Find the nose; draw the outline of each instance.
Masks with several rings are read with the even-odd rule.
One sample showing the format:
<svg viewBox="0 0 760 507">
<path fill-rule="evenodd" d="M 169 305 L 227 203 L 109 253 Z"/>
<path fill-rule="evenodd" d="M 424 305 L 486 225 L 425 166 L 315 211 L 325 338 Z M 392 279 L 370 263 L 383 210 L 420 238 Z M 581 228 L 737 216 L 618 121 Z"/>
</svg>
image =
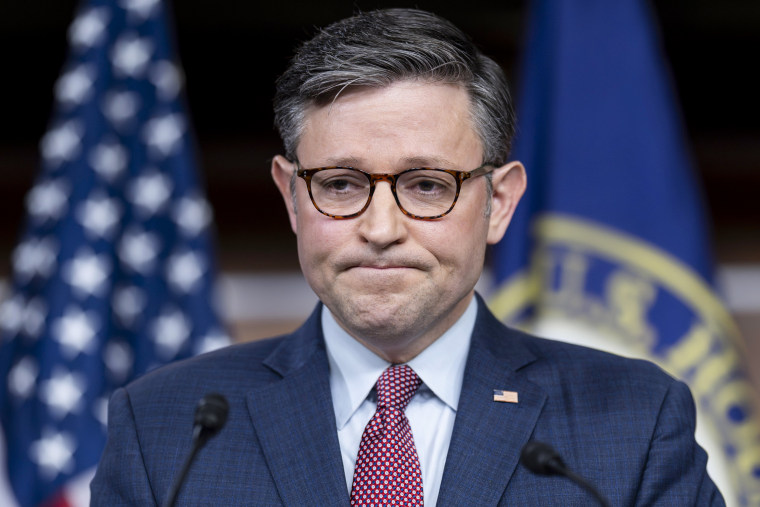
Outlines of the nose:
<svg viewBox="0 0 760 507">
<path fill-rule="evenodd" d="M 401 242 L 405 239 L 407 234 L 406 225 L 407 219 L 398 206 L 393 195 L 389 182 L 383 181 L 377 183 L 369 207 L 355 220 L 359 220 L 359 232 L 365 241 L 382 248 Z"/>
</svg>

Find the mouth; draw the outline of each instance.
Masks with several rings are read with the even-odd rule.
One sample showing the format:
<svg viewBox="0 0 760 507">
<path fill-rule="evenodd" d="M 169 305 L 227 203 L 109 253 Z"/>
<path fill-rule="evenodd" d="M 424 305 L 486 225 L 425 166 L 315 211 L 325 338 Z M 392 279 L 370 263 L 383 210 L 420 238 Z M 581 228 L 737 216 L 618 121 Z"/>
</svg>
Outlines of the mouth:
<svg viewBox="0 0 760 507">
<path fill-rule="evenodd" d="M 401 277 L 405 278 L 413 273 L 423 271 L 422 267 L 418 264 L 407 262 L 400 262 L 396 261 L 390 262 L 384 262 L 376 260 L 360 262 L 345 266 L 344 273 L 348 274 L 352 274 L 361 278 L 366 278 L 376 280 L 385 279 L 389 280 Z"/>
<path fill-rule="evenodd" d="M 405 269 L 414 269 L 414 267 L 409 265 L 397 264 L 362 264 L 352 267 L 356 268 L 365 269 L 382 270 Z"/>
<path fill-rule="evenodd" d="M 404 265 L 357 265 L 346 270 L 346 273 L 353 273 L 361 277 L 369 277 L 374 278 L 379 277 L 386 278 L 390 277 L 395 278 L 402 276 L 417 270 L 415 268 Z"/>
<path fill-rule="evenodd" d="M 358 257 L 342 259 L 342 262 L 338 262 L 336 266 L 338 271 L 353 271 L 371 273 L 391 273 L 395 271 L 405 271 L 414 270 L 425 271 L 429 268 L 422 262 L 413 258 L 385 258 L 368 256 L 363 258 Z"/>
</svg>

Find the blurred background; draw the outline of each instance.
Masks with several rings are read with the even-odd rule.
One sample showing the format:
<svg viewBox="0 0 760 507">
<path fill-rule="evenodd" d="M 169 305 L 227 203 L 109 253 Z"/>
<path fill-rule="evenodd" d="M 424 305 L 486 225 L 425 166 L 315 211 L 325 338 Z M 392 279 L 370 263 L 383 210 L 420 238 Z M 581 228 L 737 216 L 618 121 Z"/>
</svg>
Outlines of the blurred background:
<svg viewBox="0 0 760 507">
<path fill-rule="evenodd" d="M 317 301 L 300 274 L 295 243 L 282 202 L 269 175 L 270 158 L 282 150 L 274 128 L 271 104 L 276 77 L 284 70 L 296 44 L 311 37 L 319 27 L 361 10 L 393 6 L 412 6 L 430 10 L 454 22 L 505 69 L 517 97 L 528 4 L 527 0 L 406 2 L 205 2 L 197 0 L 178 0 L 169 5 L 176 45 L 185 76 L 186 95 L 203 186 L 214 213 L 219 306 L 235 340 L 251 340 L 295 329 Z M 755 0 L 659 0 L 652 4 L 687 135 L 695 172 L 708 213 L 705 228 L 709 231 L 718 294 L 739 328 L 747 353 L 743 358 L 756 391 L 760 391 L 760 205 L 756 196 L 760 188 L 760 101 L 756 96 L 760 81 L 752 70 L 760 42 L 760 3 Z M 73 0 L 4 1 L 0 8 L 0 47 L 4 48 L 0 89 L 3 116 L 0 133 L 0 303 L 10 295 L 11 257 L 23 229 L 25 198 L 40 170 L 39 141 L 49 126 L 53 109 L 55 83 L 61 74 L 68 50 L 67 31 L 80 2 Z M 21 383 L 31 389 L 44 375 L 28 374 L 27 364 L 19 360 L 10 375 L 17 396 Z M 732 404 L 722 414 L 738 427 L 749 418 Z M 151 10 L 152 0 L 118 0 L 120 8 Z M 99 449 L 76 466 L 95 466 Z M 752 478 L 760 480 L 760 453 L 750 472 Z M 488 297 L 488 280 L 480 287 Z M 728 456 L 736 456 L 736 450 L 725 448 Z"/>
<path fill-rule="evenodd" d="M 351 14 L 356 9 L 410 5 L 434 11 L 456 23 L 504 68 L 515 84 L 528 2 L 517 0 L 466 2 L 443 1 L 429 2 L 215 2 L 184 0 L 172 4 L 179 56 L 186 75 L 186 89 L 206 191 L 214 211 L 222 300 L 236 299 L 225 306 L 236 338 L 249 339 L 294 327 L 311 306 L 295 304 L 291 296 L 278 300 L 266 288 L 276 274 L 287 275 L 276 283 L 300 287 L 295 241 L 269 173 L 269 158 L 280 151 L 280 141 L 273 128 L 271 105 L 275 79 L 284 69 L 296 43 L 306 39 L 319 27 Z M 661 0 L 653 3 L 685 122 L 697 173 L 707 202 L 719 287 L 754 357 L 760 361 L 760 209 L 757 195 L 760 188 L 760 108 L 758 76 L 751 71 L 760 42 L 760 3 L 752 0 Z M 3 115 L 0 130 L 0 279 L 8 280 L 11 250 L 17 241 L 23 217 L 24 199 L 39 168 L 38 143 L 50 121 L 54 84 L 61 71 L 67 50 L 66 31 L 78 4 L 73 0 L 29 0 L 22 2 L 5 1 L 0 11 L 0 44 L 4 49 L 4 77 L 0 82 Z M 233 295 L 248 294 L 242 301 Z"/>
</svg>

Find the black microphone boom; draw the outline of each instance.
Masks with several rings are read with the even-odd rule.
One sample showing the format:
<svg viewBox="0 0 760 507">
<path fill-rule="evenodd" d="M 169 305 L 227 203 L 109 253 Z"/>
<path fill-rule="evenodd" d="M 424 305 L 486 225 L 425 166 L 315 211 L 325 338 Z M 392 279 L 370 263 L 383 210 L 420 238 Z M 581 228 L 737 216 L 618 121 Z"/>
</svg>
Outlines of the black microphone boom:
<svg viewBox="0 0 760 507">
<path fill-rule="evenodd" d="M 182 470 L 175 480 L 165 503 L 163 507 L 173 507 L 175 503 L 180 489 L 195 457 L 198 452 L 213 435 L 220 431 L 226 422 L 229 409 L 229 405 L 225 397 L 216 393 L 211 393 L 203 397 L 197 405 L 195 414 L 193 432 L 193 445 L 190 453 L 184 463 Z"/>
<path fill-rule="evenodd" d="M 552 447 L 546 443 L 535 441 L 529 441 L 523 448 L 521 454 L 521 463 L 533 473 L 541 475 L 560 475 L 566 477 L 580 486 L 594 496 L 599 503 L 604 507 L 610 507 L 609 503 L 599 492 L 596 488 L 583 478 L 570 470 L 565 464 L 557 451 Z"/>
</svg>

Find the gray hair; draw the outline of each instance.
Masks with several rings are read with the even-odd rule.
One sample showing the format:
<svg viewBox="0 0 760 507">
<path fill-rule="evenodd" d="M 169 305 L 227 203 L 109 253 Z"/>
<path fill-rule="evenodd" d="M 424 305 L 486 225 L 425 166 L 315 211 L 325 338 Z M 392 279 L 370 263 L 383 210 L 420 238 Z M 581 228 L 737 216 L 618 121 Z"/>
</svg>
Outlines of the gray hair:
<svg viewBox="0 0 760 507">
<path fill-rule="evenodd" d="M 418 79 L 460 85 L 467 91 L 470 99 L 473 124 L 482 142 L 485 162 L 499 166 L 506 163 L 515 129 L 515 117 L 506 79 L 500 66 L 481 53 L 469 37 L 449 22 L 431 13 L 414 9 L 387 9 L 361 13 L 334 23 L 300 46 L 285 72 L 277 80 L 274 102 L 275 124 L 283 141 L 286 155 L 291 160 L 295 160 L 296 150 L 304 124 L 305 113 L 310 105 L 329 105 L 346 87 L 384 87 L 398 81 Z"/>
</svg>

